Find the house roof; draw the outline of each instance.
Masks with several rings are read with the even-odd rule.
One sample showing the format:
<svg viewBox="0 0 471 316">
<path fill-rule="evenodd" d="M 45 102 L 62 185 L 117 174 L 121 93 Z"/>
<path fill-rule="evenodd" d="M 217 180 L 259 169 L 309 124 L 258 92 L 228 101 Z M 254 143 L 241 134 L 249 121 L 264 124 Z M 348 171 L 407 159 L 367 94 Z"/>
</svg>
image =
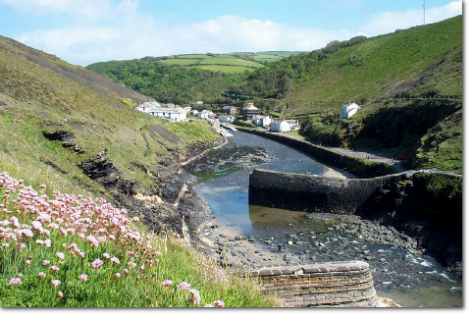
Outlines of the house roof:
<svg viewBox="0 0 471 316">
<path fill-rule="evenodd" d="M 186 113 L 186 111 L 181 108 L 157 108 L 152 111 L 154 112 L 161 112 L 170 113 L 179 114 Z"/>
<path fill-rule="evenodd" d="M 258 108 L 254 106 L 249 106 L 251 107 L 244 108 L 244 110 L 260 110 Z"/>
<path fill-rule="evenodd" d="M 348 104 L 343 106 L 342 108 L 346 108 L 353 105 L 355 106 L 359 106 L 355 103 L 350 103 Z"/>
<path fill-rule="evenodd" d="M 144 108 L 148 107 L 153 108 L 160 108 L 161 106 L 162 105 L 156 102 L 145 102 L 143 103 L 136 108 Z"/>
</svg>

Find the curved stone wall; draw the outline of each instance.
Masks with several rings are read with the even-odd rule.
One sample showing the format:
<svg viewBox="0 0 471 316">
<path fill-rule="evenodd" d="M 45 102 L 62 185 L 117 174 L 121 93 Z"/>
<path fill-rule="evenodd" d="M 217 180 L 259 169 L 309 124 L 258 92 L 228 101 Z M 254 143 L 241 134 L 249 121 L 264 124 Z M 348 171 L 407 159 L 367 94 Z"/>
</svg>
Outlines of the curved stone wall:
<svg viewBox="0 0 471 316">
<path fill-rule="evenodd" d="M 365 203 L 380 187 L 390 183 L 398 182 L 407 178 L 407 173 L 403 173 L 389 176 L 378 177 L 370 179 L 348 179 L 330 178 L 311 175 L 283 173 L 260 169 L 256 169 L 250 174 L 249 183 L 249 204 L 292 210 L 312 212 L 343 213 L 353 213 Z"/>
<path fill-rule="evenodd" d="M 319 263 L 301 266 L 265 266 L 252 269 L 250 273 L 252 277 L 256 277 L 260 280 L 264 293 L 280 298 L 286 305 L 294 307 L 376 307 L 378 300 L 374 286 L 373 278 L 368 263 L 360 261 L 345 261 L 337 262 Z"/>
</svg>

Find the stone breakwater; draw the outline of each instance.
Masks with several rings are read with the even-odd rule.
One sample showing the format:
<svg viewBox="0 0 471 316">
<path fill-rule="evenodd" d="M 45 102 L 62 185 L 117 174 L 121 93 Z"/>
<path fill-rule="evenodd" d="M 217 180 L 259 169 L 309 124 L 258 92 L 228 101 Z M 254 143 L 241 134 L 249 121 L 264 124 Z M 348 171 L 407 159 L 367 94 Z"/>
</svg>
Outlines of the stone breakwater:
<svg viewBox="0 0 471 316">
<path fill-rule="evenodd" d="M 250 176 L 249 193 L 249 203 L 274 208 L 280 208 L 313 213 L 326 213 L 358 215 L 365 219 L 373 221 L 383 226 L 393 227 L 415 241 L 415 250 L 430 255 L 461 277 L 462 246 L 462 176 L 435 172 L 414 171 L 368 179 L 341 179 L 304 175 L 279 173 L 265 170 L 254 170 Z"/>
<path fill-rule="evenodd" d="M 276 296 L 289 306 L 294 307 L 376 307 L 378 303 L 378 298 L 375 291 L 373 279 L 370 269 L 369 264 L 361 261 L 343 261 L 339 262 L 318 263 L 300 266 L 267 266 L 251 269 L 250 275 L 259 279 L 262 285 L 263 292 L 267 294 Z"/>
</svg>

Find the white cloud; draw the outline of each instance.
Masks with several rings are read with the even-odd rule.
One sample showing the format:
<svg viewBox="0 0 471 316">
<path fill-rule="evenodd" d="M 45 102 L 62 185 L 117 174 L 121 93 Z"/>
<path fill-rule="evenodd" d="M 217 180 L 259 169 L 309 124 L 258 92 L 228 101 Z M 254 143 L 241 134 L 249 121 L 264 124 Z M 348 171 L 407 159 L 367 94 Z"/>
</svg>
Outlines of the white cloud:
<svg viewBox="0 0 471 316">
<path fill-rule="evenodd" d="M 169 25 L 157 22 L 149 16 L 143 16 L 134 11 L 127 10 L 125 15 L 116 15 L 114 23 L 110 26 L 104 26 L 99 24 L 79 25 L 53 30 L 43 30 L 24 34 L 18 39 L 23 43 L 56 55 L 72 63 L 84 65 L 99 61 L 130 59 L 141 58 L 147 56 L 161 56 L 185 53 L 223 53 L 239 51 L 284 50 L 313 50 L 323 46 L 330 41 L 338 38 L 346 39 L 355 35 L 346 30 L 336 31 L 328 31 L 305 27 L 294 27 L 275 23 L 271 21 L 250 20 L 235 16 L 224 16 L 191 25 Z"/>
<path fill-rule="evenodd" d="M 393 32 L 398 29 L 404 29 L 423 24 L 424 13 L 422 9 L 414 9 L 416 10 L 411 10 L 391 12 L 385 12 L 373 17 L 371 21 L 360 28 L 360 31 L 367 36 L 374 36 Z M 462 0 L 454 1 L 443 7 L 441 7 L 426 9 L 425 14 L 425 23 L 428 24 L 437 22 L 462 14 Z"/>
<path fill-rule="evenodd" d="M 422 20 L 422 13 L 412 10 L 401 12 L 387 12 L 376 17 L 358 30 L 325 30 L 312 27 L 296 27 L 270 21 L 252 20 L 237 16 L 227 15 L 190 25 L 180 24 L 167 24 L 146 13 L 139 12 L 139 2 L 135 0 L 123 0 L 116 4 L 109 0 L 79 0 L 75 1 L 57 0 L 30 0 L 26 1 L 0 0 L 0 3 L 11 3 L 19 10 L 32 10 L 37 12 L 50 9 L 57 13 L 66 12 L 77 18 L 69 25 L 60 29 L 44 30 L 25 33 L 18 39 L 25 44 L 55 55 L 69 62 L 83 66 L 100 61 L 134 59 L 149 56 L 162 56 L 189 53 L 224 53 L 241 51 L 292 50 L 302 50 L 309 51 L 323 47 L 332 40 L 344 40 L 360 34 L 371 36 L 382 34 L 420 24 Z M 442 8 L 428 9 L 426 23 L 432 23 L 461 13 L 461 1 L 455 1 Z"/>
</svg>

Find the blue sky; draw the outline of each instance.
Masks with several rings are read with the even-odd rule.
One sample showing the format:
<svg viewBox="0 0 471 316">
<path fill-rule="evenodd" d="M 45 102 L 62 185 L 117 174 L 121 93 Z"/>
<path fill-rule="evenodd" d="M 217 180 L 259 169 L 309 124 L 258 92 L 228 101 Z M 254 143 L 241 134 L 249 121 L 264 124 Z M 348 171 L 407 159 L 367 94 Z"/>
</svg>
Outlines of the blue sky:
<svg viewBox="0 0 471 316">
<path fill-rule="evenodd" d="M 242 51 L 286 50 L 301 50 L 308 51 L 324 47 L 331 40 L 344 40 L 359 35 L 374 36 L 421 24 L 423 20 L 423 0 L 224 0 L 0 0 L 0 35 L 10 37 L 33 47 L 55 55 L 73 64 L 85 66 L 92 62 L 141 58 L 147 56 L 162 56 L 192 53 L 224 53 Z M 463 5 L 462 0 L 426 0 L 425 23 L 434 23 L 461 14 Z"/>
</svg>

